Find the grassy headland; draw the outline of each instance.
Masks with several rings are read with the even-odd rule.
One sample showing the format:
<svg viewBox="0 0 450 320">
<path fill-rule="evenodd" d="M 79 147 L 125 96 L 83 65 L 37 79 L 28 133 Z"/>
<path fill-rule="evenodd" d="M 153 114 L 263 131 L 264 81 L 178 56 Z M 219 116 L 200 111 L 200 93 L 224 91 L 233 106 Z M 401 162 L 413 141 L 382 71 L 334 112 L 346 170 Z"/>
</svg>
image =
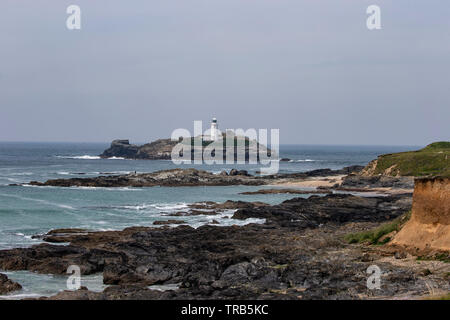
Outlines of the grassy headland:
<svg viewBox="0 0 450 320">
<path fill-rule="evenodd" d="M 415 151 L 387 154 L 379 156 L 378 159 L 370 163 L 365 169 L 368 174 L 373 175 L 384 174 L 394 176 L 414 176 L 418 177 L 435 175 L 444 176 L 450 176 L 450 142 L 435 142 L 422 149 Z"/>
</svg>

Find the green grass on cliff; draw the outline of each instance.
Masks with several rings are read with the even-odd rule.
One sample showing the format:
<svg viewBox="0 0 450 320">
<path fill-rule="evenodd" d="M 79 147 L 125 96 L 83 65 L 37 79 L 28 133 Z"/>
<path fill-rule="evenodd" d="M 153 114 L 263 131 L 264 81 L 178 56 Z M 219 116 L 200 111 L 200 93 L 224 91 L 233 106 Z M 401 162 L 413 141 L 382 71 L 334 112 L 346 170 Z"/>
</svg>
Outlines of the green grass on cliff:
<svg viewBox="0 0 450 320">
<path fill-rule="evenodd" d="M 450 253 L 439 253 L 429 256 L 419 256 L 417 257 L 417 261 L 430 261 L 428 260 L 440 261 L 446 263 L 450 263 Z"/>
<path fill-rule="evenodd" d="M 450 142 L 435 142 L 418 151 L 405 152 L 392 154 L 381 155 L 378 159 L 374 174 L 383 174 L 388 169 L 393 167 L 390 175 L 413 176 L 419 177 L 431 175 L 450 176 Z"/>
<path fill-rule="evenodd" d="M 385 237 L 383 240 L 382 237 L 394 231 L 399 231 L 403 226 L 409 219 L 411 215 L 411 211 L 410 211 L 402 215 L 389 222 L 385 223 L 374 229 L 362 232 L 347 234 L 343 239 L 349 243 L 366 243 L 374 245 L 381 245 L 386 243 L 390 241 L 390 237 Z"/>
<path fill-rule="evenodd" d="M 425 299 L 429 300 L 446 300 L 446 301 L 450 300 L 450 292 L 444 295 L 438 296 L 429 297 Z"/>
</svg>

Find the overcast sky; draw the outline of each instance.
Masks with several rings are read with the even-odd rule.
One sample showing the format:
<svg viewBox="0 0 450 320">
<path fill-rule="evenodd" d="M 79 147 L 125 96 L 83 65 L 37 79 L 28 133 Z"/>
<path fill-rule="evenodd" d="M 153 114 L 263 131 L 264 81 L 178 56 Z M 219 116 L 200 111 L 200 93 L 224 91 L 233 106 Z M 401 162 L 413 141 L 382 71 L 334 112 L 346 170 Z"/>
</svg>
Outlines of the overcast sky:
<svg viewBox="0 0 450 320">
<path fill-rule="evenodd" d="M 281 143 L 317 144 L 363 144 L 424 145 L 434 140 L 450 140 L 450 2 L 446 0 L 373 0 L 369 1 L 335 0 L 145 0 L 141 1 L 105 0 L 0 0 L 0 141 L 108 141 L 118 138 L 128 138 L 134 142 L 143 142 L 170 136 L 175 128 L 193 129 L 193 120 L 203 120 L 206 127 L 213 116 L 218 118 L 220 128 L 279 128 Z M 71 4 L 80 5 L 82 12 L 82 30 L 69 31 L 66 27 L 66 8 Z M 371 3 L 381 6 L 381 30 L 369 31 L 366 26 L 366 9 Z"/>
</svg>

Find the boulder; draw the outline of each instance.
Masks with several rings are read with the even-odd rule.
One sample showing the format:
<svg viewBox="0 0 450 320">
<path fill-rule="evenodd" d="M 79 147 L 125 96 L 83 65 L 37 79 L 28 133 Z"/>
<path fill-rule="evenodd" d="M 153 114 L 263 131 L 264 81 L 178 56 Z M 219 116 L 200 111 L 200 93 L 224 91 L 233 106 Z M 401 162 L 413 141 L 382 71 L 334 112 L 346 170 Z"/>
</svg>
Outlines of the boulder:
<svg viewBox="0 0 450 320">
<path fill-rule="evenodd" d="M 182 220 L 166 220 L 164 221 L 155 221 L 154 220 L 153 225 L 165 225 L 182 224 L 186 224 L 186 222 Z"/>
<path fill-rule="evenodd" d="M 6 275 L 0 273 L 0 295 L 2 295 L 15 291 L 22 289 L 22 286 L 19 284 L 10 280 Z"/>
</svg>

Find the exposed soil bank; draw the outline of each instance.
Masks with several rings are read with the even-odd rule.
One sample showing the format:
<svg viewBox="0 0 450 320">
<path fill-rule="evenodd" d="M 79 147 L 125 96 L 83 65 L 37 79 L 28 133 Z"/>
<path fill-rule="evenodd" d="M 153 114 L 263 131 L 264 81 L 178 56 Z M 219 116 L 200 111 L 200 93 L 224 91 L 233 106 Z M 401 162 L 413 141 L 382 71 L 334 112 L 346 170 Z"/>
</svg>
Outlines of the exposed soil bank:
<svg viewBox="0 0 450 320">
<path fill-rule="evenodd" d="M 434 177 L 436 178 L 428 178 L 416 179 L 413 198 L 413 203 L 411 219 L 395 237 L 392 244 L 404 246 L 418 250 L 431 250 L 450 251 L 450 178 Z"/>
</svg>

